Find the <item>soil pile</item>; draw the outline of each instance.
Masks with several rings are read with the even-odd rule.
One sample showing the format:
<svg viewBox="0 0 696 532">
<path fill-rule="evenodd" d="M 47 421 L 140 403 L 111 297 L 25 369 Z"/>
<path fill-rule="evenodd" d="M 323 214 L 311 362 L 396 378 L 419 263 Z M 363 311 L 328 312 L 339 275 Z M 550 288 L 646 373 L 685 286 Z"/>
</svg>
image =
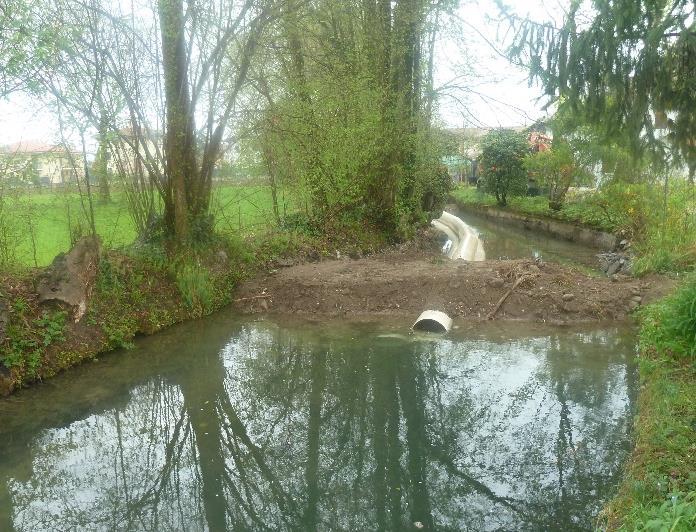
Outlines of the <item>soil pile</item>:
<svg viewBox="0 0 696 532">
<path fill-rule="evenodd" d="M 415 317 L 425 309 L 441 310 L 453 317 L 460 317 L 472 320 L 509 319 L 562 323 L 626 319 L 632 310 L 663 292 L 656 279 L 639 280 L 630 278 L 612 279 L 588 276 L 578 271 L 551 263 L 543 263 L 532 260 L 514 260 L 475 262 L 451 261 L 429 253 L 401 253 L 395 252 L 358 260 L 336 260 L 284 268 L 241 285 L 237 293 L 235 304 L 241 312 L 313 315 L 326 317 L 372 315 L 409 315 Z"/>
</svg>

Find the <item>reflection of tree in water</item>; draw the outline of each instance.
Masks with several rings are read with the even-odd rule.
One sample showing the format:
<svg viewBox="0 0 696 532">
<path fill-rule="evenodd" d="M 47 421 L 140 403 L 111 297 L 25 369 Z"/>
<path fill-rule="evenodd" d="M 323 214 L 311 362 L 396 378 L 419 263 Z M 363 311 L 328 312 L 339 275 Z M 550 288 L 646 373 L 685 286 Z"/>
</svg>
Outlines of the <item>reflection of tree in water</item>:
<svg viewBox="0 0 696 532">
<path fill-rule="evenodd" d="M 635 393 L 634 384 L 637 378 L 630 360 L 632 342 L 624 335 L 599 333 L 575 335 L 575 341 L 569 342 L 566 336 L 552 335 L 543 346 L 546 362 L 537 368 L 535 379 L 543 389 L 544 399 L 536 402 L 538 409 L 528 422 L 515 431 L 513 440 L 520 444 L 501 453 L 506 456 L 517 456 L 518 463 L 509 466 L 515 480 L 509 484 L 513 492 L 530 492 L 525 505 L 530 514 L 534 514 L 550 527 L 570 529 L 587 529 L 593 517 L 609 497 L 629 445 L 630 424 Z"/>
<path fill-rule="evenodd" d="M 261 326 L 247 326 L 226 347 L 197 354 L 195 366 L 134 389 L 127 404 L 39 436 L 32 443 L 33 476 L 9 473 L 16 527 L 23 529 L 89 526 L 113 529 L 304 529 L 480 529 L 588 526 L 593 500 L 605 495 L 607 480 L 620 466 L 614 446 L 625 435 L 626 398 L 622 355 L 608 356 L 587 367 L 579 360 L 587 351 L 563 336 L 505 344 L 488 343 L 478 352 L 468 343 L 423 343 L 376 338 L 357 330 L 355 340 L 313 337 Z M 517 353 L 527 353 L 528 372 L 520 371 L 511 361 Z M 528 354 L 548 348 L 547 357 Z"/>
</svg>

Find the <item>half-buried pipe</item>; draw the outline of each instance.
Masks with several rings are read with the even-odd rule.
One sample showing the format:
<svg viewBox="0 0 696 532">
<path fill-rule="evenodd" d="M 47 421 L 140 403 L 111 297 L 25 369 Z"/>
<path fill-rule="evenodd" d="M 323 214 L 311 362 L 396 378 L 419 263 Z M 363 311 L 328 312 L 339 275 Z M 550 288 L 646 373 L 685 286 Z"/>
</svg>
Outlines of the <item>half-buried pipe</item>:
<svg viewBox="0 0 696 532">
<path fill-rule="evenodd" d="M 454 260 L 459 259 L 470 261 L 481 261 L 485 260 L 485 251 L 483 245 L 476 231 L 459 218 L 447 212 L 443 212 L 440 218 L 432 221 L 431 223 L 434 227 L 447 235 L 451 245 L 444 248 L 449 258 Z"/>
</svg>

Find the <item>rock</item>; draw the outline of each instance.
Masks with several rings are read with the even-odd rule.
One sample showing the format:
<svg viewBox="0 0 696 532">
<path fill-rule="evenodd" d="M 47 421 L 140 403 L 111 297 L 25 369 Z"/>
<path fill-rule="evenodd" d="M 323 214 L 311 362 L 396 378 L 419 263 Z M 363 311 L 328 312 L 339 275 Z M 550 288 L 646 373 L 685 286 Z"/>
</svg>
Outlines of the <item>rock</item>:
<svg viewBox="0 0 696 532">
<path fill-rule="evenodd" d="M 608 276 L 613 276 L 614 274 L 618 273 L 622 266 L 623 265 L 619 262 L 621 261 L 616 261 L 609 265 L 609 266 L 606 272 Z"/>
<path fill-rule="evenodd" d="M 619 246 L 622 249 L 624 249 L 630 245 L 628 240 L 624 239 L 620 241 Z"/>
<path fill-rule="evenodd" d="M 487 283 L 490 287 L 495 288 L 501 288 L 503 287 L 505 283 L 503 279 L 499 278 L 495 278 L 488 280 Z"/>
<path fill-rule="evenodd" d="M 570 293 L 565 293 L 567 294 L 563 294 L 562 299 L 567 302 L 571 301 L 575 298 L 574 294 Z"/>
<path fill-rule="evenodd" d="M 631 300 L 628 305 L 629 310 L 632 311 L 636 310 L 640 305 L 638 302 Z"/>
<path fill-rule="evenodd" d="M 82 237 L 68 253 L 62 253 L 57 256 L 39 280 L 37 291 L 40 303 L 55 301 L 63 303 L 73 308 L 73 316 L 76 322 L 80 320 L 86 311 L 88 302 L 98 271 L 100 243 L 98 238 L 88 237 Z"/>
<path fill-rule="evenodd" d="M 631 301 L 634 301 L 640 304 L 642 301 L 642 297 L 638 295 L 634 295 L 631 299 Z"/>
<path fill-rule="evenodd" d="M 288 258 L 280 258 L 276 260 L 276 264 L 281 267 L 291 267 L 295 264 L 293 260 Z"/>
</svg>

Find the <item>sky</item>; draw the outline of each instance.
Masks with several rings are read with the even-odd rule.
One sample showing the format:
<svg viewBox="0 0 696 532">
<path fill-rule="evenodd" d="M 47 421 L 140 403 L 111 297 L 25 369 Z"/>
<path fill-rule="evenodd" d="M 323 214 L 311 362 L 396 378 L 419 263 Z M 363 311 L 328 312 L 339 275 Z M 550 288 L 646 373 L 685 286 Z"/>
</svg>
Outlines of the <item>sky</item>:
<svg viewBox="0 0 696 532">
<path fill-rule="evenodd" d="M 436 88 L 445 88 L 440 103 L 440 120 L 446 127 L 487 127 L 528 125 L 548 113 L 542 109 L 544 101 L 538 101 L 542 90 L 538 87 L 529 87 L 526 72 L 513 66 L 488 43 L 494 43 L 499 50 L 504 46 L 498 42 L 499 12 L 494 0 L 462 0 L 457 14 L 459 21 L 442 24 L 436 63 Z M 23 95 L 14 95 L 8 100 L 0 100 L 0 146 L 22 141 L 38 140 L 48 143 L 57 141 L 59 133 L 52 114 L 39 99 Z M 505 0 L 518 15 L 527 15 L 536 20 L 547 20 L 563 12 L 558 0 L 547 0 L 532 2 L 525 0 Z"/>
</svg>

